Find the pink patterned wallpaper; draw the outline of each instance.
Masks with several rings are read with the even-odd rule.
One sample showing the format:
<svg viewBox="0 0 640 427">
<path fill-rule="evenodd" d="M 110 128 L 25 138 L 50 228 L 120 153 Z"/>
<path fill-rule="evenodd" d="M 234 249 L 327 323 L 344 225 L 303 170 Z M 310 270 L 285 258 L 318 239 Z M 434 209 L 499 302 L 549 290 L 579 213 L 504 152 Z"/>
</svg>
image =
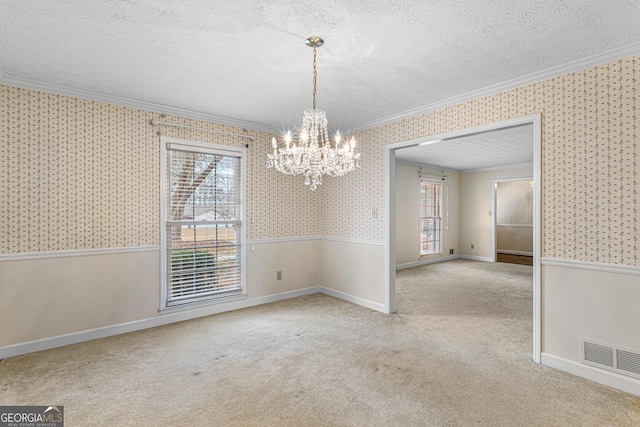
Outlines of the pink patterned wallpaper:
<svg viewBox="0 0 640 427">
<path fill-rule="evenodd" d="M 345 180 L 327 180 L 325 189 L 324 230 L 326 235 L 349 238 L 379 240 L 384 239 L 384 145 L 542 112 L 543 256 L 586 261 L 640 266 L 640 200 L 638 179 L 640 175 L 640 57 L 636 56 L 551 79 L 360 132 L 355 135 L 363 149 L 363 169 Z M 371 220 L 369 206 L 381 207 L 380 220 Z"/>
<path fill-rule="evenodd" d="M 297 177 L 285 176 L 265 168 L 266 151 L 272 135 L 259 132 L 248 132 L 256 137 L 255 141 L 194 130 L 152 126 L 148 123 L 153 119 L 242 134 L 242 129 L 178 117 L 162 117 L 156 113 L 36 91 L 0 85 L 0 254 L 155 245 L 159 245 L 159 165 L 160 141 L 158 131 L 167 136 L 227 145 L 242 146 L 248 143 L 248 178 L 247 225 L 249 238 L 265 238 L 316 235 L 322 233 L 318 216 L 320 195 L 309 191 Z"/>
<path fill-rule="evenodd" d="M 255 239 L 323 235 L 344 238 L 379 241 L 384 239 L 384 145 L 540 112 L 543 118 L 543 256 L 627 265 L 640 265 L 640 202 L 638 176 L 640 171 L 638 131 L 640 127 L 640 56 L 621 60 L 356 133 L 363 159 L 363 168 L 342 178 L 327 178 L 317 192 L 310 192 L 298 177 L 285 176 L 265 167 L 265 155 L 272 135 L 250 131 L 257 138 L 248 148 L 248 238 Z M 159 244 L 159 145 L 158 128 L 148 125 L 149 119 L 161 117 L 156 113 L 0 85 L 0 253 L 14 253 L 153 245 Z M 246 144 L 246 140 L 191 130 L 162 128 L 163 135 L 229 145 Z M 239 133 L 242 129 L 177 117 L 165 117 L 166 121 Z"/>
</svg>

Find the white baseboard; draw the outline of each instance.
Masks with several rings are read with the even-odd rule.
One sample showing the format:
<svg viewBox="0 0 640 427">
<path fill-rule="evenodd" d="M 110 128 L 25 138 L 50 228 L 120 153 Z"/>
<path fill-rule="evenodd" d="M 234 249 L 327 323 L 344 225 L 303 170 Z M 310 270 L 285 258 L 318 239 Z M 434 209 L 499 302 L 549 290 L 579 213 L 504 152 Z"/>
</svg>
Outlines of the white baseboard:
<svg viewBox="0 0 640 427">
<path fill-rule="evenodd" d="M 542 353 L 541 358 L 541 363 L 546 366 L 588 379 L 613 388 L 635 395 L 640 396 L 640 380 L 590 366 L 556 356 L 546 353 Z"/>
<path fill-rule="evenodd" d="M 383 313 L 385 309 L 384 305 L 348 294 L 320 286 L 316 286 L 262 297 L 244 299 L 160 315 L 153 318 L 145 319 L 68 334 L 8 346 L 0 347 L 0 360 L 7 358 L 79 343 L 174 323 L 241 309 L 317 293 L 321 293 Z"/>
<path fill-rule="evenodd" d="M 57 336 L 4 347 L 0 347 L 0 360 L 7 358 L 93 340 L 136 331 L 155 327 L 211 315 L 284 300 L 321 292 L 323 288 L 319 287 L 310 287 L 302 289 L 261 297 L 245 299 L 203 307 L 160 315 L 157 317 L 129 322 L 95 329 Z"/>
<path fill-rule="evenodd" d="M 514 255 L 533 256 L 533 252 L 529 252 L 517 251 L 507 250 L 499 249 L 498 248 L 497 253 L 502 254 Z"/>
<path fill-rule="evenodd" d="M 377 303 L 375 302 L 358 297 L 339 291 L 324 287 L 319 287 L 319 292 L 323 294 L 331 296 L 348 302 L 368 308 L 379 312 L 386 313 L 384 304 Z"/>
<path fill-rule="evenodd" d="M 490 257 L 472 256 L 474 255 L 472 255 L 461 254 L 457 256 L 461 259 L 472 260 L 486 262 L 494 262 L 494 260 Z"/>
<path fill-rule="evenodd" d="M 410 263 L 405 263 L 396 265 L 396 270 L 411 268 L 419 266 L 448 261 L 454 260 L 459 258 L 459 255 L 451 255 L 451 256 L 432 258 Z"/>
</svg>

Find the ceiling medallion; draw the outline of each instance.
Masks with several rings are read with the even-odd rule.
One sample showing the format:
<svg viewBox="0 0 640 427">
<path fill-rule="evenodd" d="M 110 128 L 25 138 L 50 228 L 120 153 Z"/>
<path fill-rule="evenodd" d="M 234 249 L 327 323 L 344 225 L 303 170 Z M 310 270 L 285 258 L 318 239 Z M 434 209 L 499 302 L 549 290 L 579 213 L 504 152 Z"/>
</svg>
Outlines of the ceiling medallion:
<svg viewBox="0 0 640 427">
<path fill-rule="evenodd" d="M 322 175 L 342 176 L 361 167 L 360 154 L 355 152 L 356 142 L 354 136 L 348 141 L 342 141 L 339 131 L 336 131 L 332 146 L 327 127 L 328 122 L 325 111 L 316 109 L 316 89 L 317 72 L 316 49 L 325 43 L 321 38 L 313 36 L 306 39 L 305 44 L 313 48 L 313 108 L 304 111 L 302 124 L 298 139 L 293 138 L 289 130 L 284 136 L 284 141 L 279 148 L 275 136 L 272 140 L 273 153 L 268 154 L 267 166 L 288 175 L 305 175 L 304 183 L 312 190 L 316 190 L 317 186 L 322 184 Z"/>
</svg>

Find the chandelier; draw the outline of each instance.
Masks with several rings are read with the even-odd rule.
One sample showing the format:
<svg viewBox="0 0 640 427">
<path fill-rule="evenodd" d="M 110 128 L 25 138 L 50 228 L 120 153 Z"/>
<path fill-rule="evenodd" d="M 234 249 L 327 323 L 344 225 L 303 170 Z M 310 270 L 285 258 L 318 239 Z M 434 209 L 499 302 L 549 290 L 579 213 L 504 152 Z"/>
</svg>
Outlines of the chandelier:
<svg viewBox="0 0 640 427">
<path fill-rule="evenodd" d="M 348 141 L 343 141 L 338 130 L 336 133 L 332 145 L 327 128 L 328 123 L 325 111 L 316 109 L 316 85 L 317 72 L 316 49 L 325 43 L 321 38 L 313 36 L 306 39 L 305 43 L 313 49 L 313 108 L 304 111 L 301 129 L 298 138 L 294 139 L 290 131 L 285 134 L 284 141 L 279 148 L 275 136 L 272 140 L 273 154 L 268 154 L 267 166 L 288 175 L 305 175 L 304 183 L 312 190 L 316 190 L 317 186 L 322 184 L 322 175 L 341 176 L 360 167 L 360 153 L 355 152 L 356 141 L 353 137 Z"/>
</svg>

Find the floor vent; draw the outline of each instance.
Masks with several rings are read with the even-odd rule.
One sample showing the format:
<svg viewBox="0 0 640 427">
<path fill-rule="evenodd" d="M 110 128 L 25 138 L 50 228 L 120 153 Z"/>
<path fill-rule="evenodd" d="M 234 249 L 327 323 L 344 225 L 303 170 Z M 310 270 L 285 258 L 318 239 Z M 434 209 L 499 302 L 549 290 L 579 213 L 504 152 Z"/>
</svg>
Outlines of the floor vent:
<svg viewBox="0 0 640 427">
<path fill-rule="evenodd" d="M 581 351 L 581 363 L 609 370 L 620 374 L 629 376 L 640 379 L 640 351 L 627 349 L 612 345 L 582 338 L 580 339 Z"/>
</svg>

